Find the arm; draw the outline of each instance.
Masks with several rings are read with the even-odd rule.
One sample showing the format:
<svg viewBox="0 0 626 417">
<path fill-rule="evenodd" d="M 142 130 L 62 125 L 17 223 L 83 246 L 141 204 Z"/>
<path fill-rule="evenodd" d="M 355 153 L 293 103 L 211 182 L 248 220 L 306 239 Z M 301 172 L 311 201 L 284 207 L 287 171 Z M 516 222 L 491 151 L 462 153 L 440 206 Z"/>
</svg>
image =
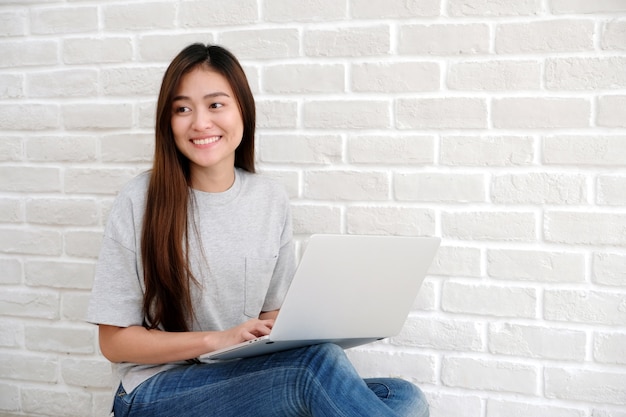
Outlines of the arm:
<svg viewBox="0 0 626 417">
<path fill-rule="evenodd" d="M 120 327 L 100 324 L 99 329 L 100 348 L 104 356 L 112 362 L 129 362 L 145 364 L 159 364 L 187 360 L 215 350 L 258 337 L 269 334 L 275 320 L 269 319 L 252 319 L 226 331 L 204 332 L 168 332 L 154 329 L 149 330 L 141 326 Z"/>
<path fill-rule="evenodd" d="M 266 320 L 268 319 L 275 320 L 280 310 L 272 310 L 274 311 L 263 312 L 259 315 L 259 319 L 262 320 Z"/>
</svg>

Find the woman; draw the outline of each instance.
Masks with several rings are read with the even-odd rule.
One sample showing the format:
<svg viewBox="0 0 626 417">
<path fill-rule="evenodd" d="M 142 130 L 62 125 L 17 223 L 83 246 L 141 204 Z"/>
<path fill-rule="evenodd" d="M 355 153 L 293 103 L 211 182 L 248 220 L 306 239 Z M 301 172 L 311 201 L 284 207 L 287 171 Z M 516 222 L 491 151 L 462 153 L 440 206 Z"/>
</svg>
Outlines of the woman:
<svg viewBox="0 0 626 417">
<path fill-rule="evenodd" d="M 284 190 L 275 183 L 254 173 L 255 107 L 245 74 L 234 56 L 221 47 L 195 44 L 184 49 L 170 64 L 163 79 L 157 107 L 155 156 L 152 170 L 139 176 L 124 187 L 113 206 L 105 232 L 88 312 L 88 320 L 99 325 L 100 350 L 112 362 L 121 381 L 114 402 L 115 416 L 428 416 L 428 407 L 420 391 L 408 382 L 392 379 L 361 380 L 339 347 L 327 344 L 235 361 L 202 363 L 195 359 L 208 352 L 270 333 L 295 269 L 289 202 Z"/>
</svg>

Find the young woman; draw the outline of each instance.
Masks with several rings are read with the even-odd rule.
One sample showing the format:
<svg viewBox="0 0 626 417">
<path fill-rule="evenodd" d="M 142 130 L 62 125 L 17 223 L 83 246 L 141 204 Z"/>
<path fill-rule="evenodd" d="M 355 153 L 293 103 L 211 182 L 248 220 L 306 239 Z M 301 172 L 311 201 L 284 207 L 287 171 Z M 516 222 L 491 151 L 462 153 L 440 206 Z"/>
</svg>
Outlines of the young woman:
<svg viewBox="0 0 626 417">
<path fill-rule="evenodd" d="M 114 402 L 114 416 L 220 416 L 428 416 L 428 406 L 421 392 L 411 383 L 396 379 L 360 379 L 340 347 L 327 344 L 235 361 L 201 363 L 196 360 L 200 355 L 269 333 L 296 268 L 288 197 L 279 185 L 254 173 L 255 106 L 245 75 L 236 58 L 222 47 L 194 44 L 184 49 L 171 63 L 163 78 L 156 114 L 156 145 L 153 168 L 127 184 L 116 199 L 106 227 L 88 311 L 88 320 L 99 325 L 100 350 L 112 363 L 121 381 Z"/>
</svg>

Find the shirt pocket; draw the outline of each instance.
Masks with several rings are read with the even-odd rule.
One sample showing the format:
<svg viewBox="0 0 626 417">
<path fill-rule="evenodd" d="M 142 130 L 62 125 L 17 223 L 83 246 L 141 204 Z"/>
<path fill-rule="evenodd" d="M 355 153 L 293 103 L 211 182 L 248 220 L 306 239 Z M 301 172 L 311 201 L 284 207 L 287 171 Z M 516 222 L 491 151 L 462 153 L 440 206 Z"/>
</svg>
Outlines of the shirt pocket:
<svg viewBox="0 0 626 417">
<path fill-rule="evenodd" d="M 270 284 L 277 259 L 277 257 L 271 258 L 245 258 L 245 291 L 244 314 L 251 318 L 256 318 L 261 313 Z"/>
</svg>

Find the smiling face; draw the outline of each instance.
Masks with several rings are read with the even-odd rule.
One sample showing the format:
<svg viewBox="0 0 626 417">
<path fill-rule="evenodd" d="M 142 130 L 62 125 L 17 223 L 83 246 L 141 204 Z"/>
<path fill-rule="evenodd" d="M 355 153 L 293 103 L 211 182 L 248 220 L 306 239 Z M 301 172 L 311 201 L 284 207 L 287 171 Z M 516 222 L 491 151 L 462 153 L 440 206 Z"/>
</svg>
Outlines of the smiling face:
<svg viewBox="0 0 626 417">
<path fill-rule="evenodd" d="M 217 72 L 201 65 L 183 76 L 176 90 L 172 104 L 171 126 L 176 146 L 181 153 L 190 160 L 191 187 L 207 191 L 223 191 L 232 185 L 234 178 L 235 150 L 241 144 L 244 128 L 243 121 L 237 100 L 226 78 Z"/>
</svg>

